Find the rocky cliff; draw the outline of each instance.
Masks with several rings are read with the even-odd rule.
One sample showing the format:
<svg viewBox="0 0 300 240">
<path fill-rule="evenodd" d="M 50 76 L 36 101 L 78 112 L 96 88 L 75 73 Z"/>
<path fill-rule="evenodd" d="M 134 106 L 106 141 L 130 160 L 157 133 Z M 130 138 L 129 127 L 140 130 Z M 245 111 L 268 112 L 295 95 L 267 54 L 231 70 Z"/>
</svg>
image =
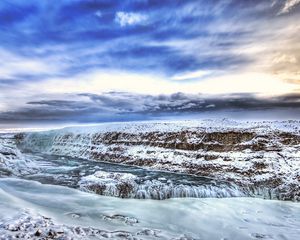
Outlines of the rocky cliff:
<svg viewBox="0 0 300 240">
<path fill-rule="evenodd" d="M 194 121 L 161 123 L 128 123 L 111 125 L 105 124 L 91 127 L 69 128 L 47 132 L 20 134 L 16 135 L 19 146 L 24 149 L 60 155 L 70 156 L 93 160 L 106 161 L 134 165 L 156 169 L 206 176 L 221 180 L 233 182 L 240 186 L 257 192 L 262 191 L 271 198 L 294 200 L 300 200 L 300 123 L 296 121 L 274 122 L 235 122 L 226 120 L 220 121 L 207 120 L 199 122 Z"/>
</svg>

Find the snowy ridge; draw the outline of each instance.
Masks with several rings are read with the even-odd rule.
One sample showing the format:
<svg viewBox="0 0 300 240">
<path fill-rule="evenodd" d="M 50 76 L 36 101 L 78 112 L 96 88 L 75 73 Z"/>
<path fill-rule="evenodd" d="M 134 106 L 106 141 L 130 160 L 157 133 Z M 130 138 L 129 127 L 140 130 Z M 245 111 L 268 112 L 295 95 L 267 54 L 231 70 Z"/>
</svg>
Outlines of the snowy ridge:
<svg viewBox="0 0 300 240">
<path fill-rule="evenodd" d="M 73 127 L 68 127 L 46 131 L 43 132 L 53 133 L 57 132 L 62 133 L 76 133 L 78 134 L 95 133 L 118 132 L 133 133 L 162 132 L 172 132 L 188 130 L 205 130 L 206 132 L 213 131 L 244 130 L 250 129 L 258 133 L 273 131 L 280 131 L 296 133 L 300 133 L 300 120 L 276 121 L 238 121 L 225 118 L 220 120 L 218 119 L 191 120 L 179 121 L 149 121 L 127 122 L 123 122 L 92 124 L 84 126 L 81 125 Z M 37 133 L 42 131 L 33 131 Z"/>
<path fill-rule="evenodd" d="M 214 120 L 171 122 L 156 122 L 101 124 L 96 126 L 68 128 L 38 133 L 29 133 L 16 135 L 20 148 L 52 154 L 61 155 L 147 167 L 155 169 L 186 173 L 211 177 L 221 180 L 230 181 L 246 189 L 272 189 L 272 198 L 299 200 L 300 192 L 299 184 L 300 180 L 300 121 L 248 122 L 237 122 L 224 119 L 220 121 Z"/>
</svg>

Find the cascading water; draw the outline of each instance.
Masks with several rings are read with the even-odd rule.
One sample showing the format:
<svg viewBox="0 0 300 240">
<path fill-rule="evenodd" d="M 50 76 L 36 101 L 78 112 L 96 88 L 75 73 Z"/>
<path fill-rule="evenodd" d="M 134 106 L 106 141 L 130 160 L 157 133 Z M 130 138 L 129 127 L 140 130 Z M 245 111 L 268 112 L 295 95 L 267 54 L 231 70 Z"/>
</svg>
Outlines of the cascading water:
<svg viewBox="0 0 300 240">
<path fill-rule="evenodd" d="M 240 197 L 246 195 L 237 188 L 238 187 L 229 184 L 221 183 L 214 183 L 208 179 L 204 181 L 200 179 L 198 185 L 189 185 L 187 180 L 185 185 L 179 182 L 180 175 L 175 175 L 177 183 L 175 183 L 169 179 L 162 178 L 150 180 L 130 174 L 117 172 L 118 173 L 111 173 L 99 171 L 94 174 L 89 176 L 83 177 L 79 183 L 81 189 L 93 192 L 102 195 L 126 198 L 153 199 L 161 200 L 171 198 L 205 198 Z"/>
</svg>

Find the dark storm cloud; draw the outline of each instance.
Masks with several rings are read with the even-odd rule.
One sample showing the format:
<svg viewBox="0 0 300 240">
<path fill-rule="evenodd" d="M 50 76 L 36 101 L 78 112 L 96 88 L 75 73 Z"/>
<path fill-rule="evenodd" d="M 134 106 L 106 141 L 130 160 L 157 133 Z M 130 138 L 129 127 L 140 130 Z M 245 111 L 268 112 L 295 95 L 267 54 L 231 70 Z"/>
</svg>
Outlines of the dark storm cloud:
<svg viewBox="0 0 300 240">
<path fill-rule="evenodd" d="M 147 95 L 122 92 L 108 92 L 100 95 L 84 93 L 77 96 L 81 98 L 81 101 L 65 100 L 45 100 L 28 102 L 27 106 L 17 111 L 4 112 L 0 113 L 0 121 L 4 123 L 7 122 L 38 121 L 79 122 L 94 122 L 109 121 L 128 120 L 153 119 L 163 116 L 168 116 L 207 113 L 225 111 L 240 111 L 241 113 L 254 110 L 258 111 L 262 110 L 266 111 L 280 109 L 284 109 L 291 113 L 300 110 L 300 94 L 286 95 L 273 98 L 259 98 L 249 94 L 241 94 L 212 96 L 208 97 L 200 94 L 191 94 L 177 93 L 169 95 Z M 70 98 L 76 98 L 76 96 L 67 96 Z"/>
</svg>

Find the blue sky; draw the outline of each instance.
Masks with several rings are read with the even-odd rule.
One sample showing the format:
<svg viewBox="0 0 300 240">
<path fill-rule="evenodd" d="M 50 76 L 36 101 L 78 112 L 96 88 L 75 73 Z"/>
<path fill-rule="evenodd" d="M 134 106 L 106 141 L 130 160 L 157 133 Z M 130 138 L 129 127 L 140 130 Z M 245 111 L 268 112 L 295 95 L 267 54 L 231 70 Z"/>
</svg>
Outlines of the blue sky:
<svg viewBox="0 0 300 240">
<path fill-rule="evenodd" d="M 300 52 L 300 0 L 225 0 L 221 1 L 187 0 L 135 0 L 131 1 L 87 0 L 64 0 L 60 1 L 46 0 L 0 0 L 0 123 L 36 121 L 90 122 L 139 119 L 148 114 L 151 118 L 159 115 L 197 113 L 230 109 L 277 109 L 281 108 L 298 109 L 300 74 L 299 70 Z"/>
</svg>

